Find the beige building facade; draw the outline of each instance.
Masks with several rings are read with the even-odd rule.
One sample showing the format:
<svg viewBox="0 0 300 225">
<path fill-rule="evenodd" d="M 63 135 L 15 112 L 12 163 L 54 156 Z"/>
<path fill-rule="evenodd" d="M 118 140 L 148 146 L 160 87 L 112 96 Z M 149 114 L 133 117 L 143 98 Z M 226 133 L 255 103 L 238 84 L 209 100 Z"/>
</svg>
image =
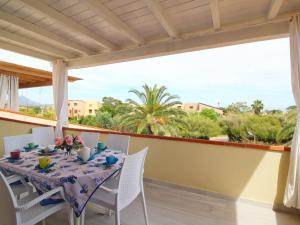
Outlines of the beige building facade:
<svg viewBox="0 0 300 225">
<path fill-rule="evenodd" d="M 85 117 L 91 115 L 95 115 L 97 110 L 101 107 L 101 103 L 97 101 L 93 100 L 69 100 L 68 103 L 68 116 L 69 118 L 80 117 Z"/>
<path fill-rule="evenodd" d="M 216 107 L 202 103 L 183 103 L 181 104 L 176 106 L 176 107 L 181 109 L 186 112 L 200 112 L 204 109 L 211 109 L 215 111 L 217 113 L 221 115 L 225 114 L 224 113 L 223 110 L 217 107 Z"/>
</svg>

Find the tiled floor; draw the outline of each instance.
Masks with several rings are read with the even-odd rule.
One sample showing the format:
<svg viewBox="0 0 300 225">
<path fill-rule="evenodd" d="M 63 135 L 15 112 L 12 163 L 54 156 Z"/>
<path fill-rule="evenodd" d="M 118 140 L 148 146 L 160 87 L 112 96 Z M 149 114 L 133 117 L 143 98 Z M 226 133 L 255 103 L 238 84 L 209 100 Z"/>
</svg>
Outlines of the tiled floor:
<svg viewBox="0 0 300 225">
<path fill-rule="evenodd" d="M 150 225 L 300 225 L 300 216 L 298 215 L 276 212 L 269 208 L 242 202 L 236 203 L 232 201 L 205 195 L 197 194 L 172 188 L 147 183 L 145 187 L 149 218 Z M 138 198 L 133 204 L 121 213 L 121 225 L 144 225 L 143 214 L 140 202 Z M 85 225 L 114 225 L 114 216 L 103 215 L 95 212 L 89 209 L 87 212 Z M 47 219 L 47 225 L 68 225 L 67 216 L 63 211 Z"/>
</svg>

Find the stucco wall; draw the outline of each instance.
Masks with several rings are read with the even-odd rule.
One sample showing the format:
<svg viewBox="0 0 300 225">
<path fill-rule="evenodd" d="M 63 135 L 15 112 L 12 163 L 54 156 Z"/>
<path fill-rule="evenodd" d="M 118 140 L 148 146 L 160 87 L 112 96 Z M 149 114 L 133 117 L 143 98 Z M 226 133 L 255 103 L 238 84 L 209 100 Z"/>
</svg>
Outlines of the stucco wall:
<svg viewBox="0 0 300 225">
<path fill-rule="evenodd" d="M 220 193 L 224 195 L 236 198 L 242 198 L 272 204 L 281 204 L 283 195 L 288 168 L 289 160 L 289 152 L 279 151 L 273 151 L 225 146 L 177 141 L 155 139 L 153 138 L 132 137 L 130 145 L 130 154 L 149 146 L 149 153 L 146 160 L 145 169 L 145 177 L 151 179 L 207 191 Z M 0 120 L 0 153 L 3 153 L 3 136 L 29 133 L 33 125 L 24 124 L 13 122 Z M 108 134 L 101 134 L 100 139 L 105 142 Z M 64 133 L 69 133 L 78 134 L 78 132 L 73 130 L 69 130 Z"/>
</svg>

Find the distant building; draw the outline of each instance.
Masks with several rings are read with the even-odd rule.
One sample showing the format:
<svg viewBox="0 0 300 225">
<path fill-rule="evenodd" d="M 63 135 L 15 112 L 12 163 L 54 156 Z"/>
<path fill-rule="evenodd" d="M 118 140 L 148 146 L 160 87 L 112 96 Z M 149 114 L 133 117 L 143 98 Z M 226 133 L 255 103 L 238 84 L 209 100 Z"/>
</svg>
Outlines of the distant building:
<svg viewBox="0 0 300 225">
<path fill-rule="evenodd" d="M 97 101 L 91 100 L 68 100 L 68 116 L 69 118 L 78 117 L 85 117 L 89 115 L 95 115 L 97 110 L 101 107 L 101 103 Z"/>
<path fill-rule="evenodd" d="M 181 103 L 183 104 L 176 105 L 176 107 L 181 109 L 186 112 L 200 112 L 204 109 L 211 109 L 215 111 L 217 113 L 221 115 L 225 114 L 224 113 L 223 110 L 217 107 L 216 107 L 202 103 Z"/>
</svg>

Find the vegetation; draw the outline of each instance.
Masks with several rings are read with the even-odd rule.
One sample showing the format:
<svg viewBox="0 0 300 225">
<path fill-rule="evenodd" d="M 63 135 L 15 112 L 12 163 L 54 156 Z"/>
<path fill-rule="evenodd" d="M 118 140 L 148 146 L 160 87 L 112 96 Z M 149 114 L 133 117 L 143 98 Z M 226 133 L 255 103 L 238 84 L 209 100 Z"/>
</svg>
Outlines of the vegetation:
<svg viewBox="0 0 300 225">
<path fill-rule="evenodd" d="M 262 110 L 263 110 L 264 106 L 261 100 L 255 100 L 251 106 L 253 111 L 256 115 L 260 115 Z"/>
<path fill-rule="evenodd" d="M 135 94 L 139 101 L 136 101 L 132 99 L 127 100 L 128 103 L 133 106 L 133 110 L 131 113 L 125 114 L 121 117 L 123 118 L 122 125 L 130 127 L 135 127 L 138 134 L 144 134 L 167 135 L 167 136 L 174 135 L 178 135 L 179 130 L 181 130 L 185 126 L 184 121 L 182 118 L 185 114 L 182 110 L 179 110 L 174 107 L 175 106 L 182 103 L 178 99 L 178 97 L 167 92 L 167 88 L 164 86 L 159 87 L 155 84 L 152 88 L 147 85 L 144 85 L 142 92 L 135 89 L 128 91 L 131 93 Z"/>
<path fill-rule="evenodd" d="M 53 108 L 49 106 L 20 106 L 19 108 L 20 112 L 22 112 L 31 115 L 35 116 L 42 117 L 53 120 L 57 119 Z"/>
<path fill-rule="evenodd" d="M 136 98 L 128 99 L 125 103 L 119 100 L 111 97 L 104 97 L 102 100 L 102 107 L 97 110 L 96 115 L 82 118 L 71 118 L 70 121 L 74 123 L 82 124 L 99 127 L 107 129 L 131 132 L 141 134 L 149 134 L 204 139 L 215 138 L 219 136 L 233 142 L 290 145 L 293 135 L 296 122 L 296 106 L 288 107 L 286 111 L 276 110 L 264 110 L 264 103 L 260 100 L 255 100 L 249 108 L 246 102 L 236 102 L 223 109 L 225 115 L 220 115 L 212 109 L 204 109 L 199 112 L 193 112 L 187 113 L 176 107 L 180 102 L 178 96 L 170 94 L 165 86 L 159 86 L 155 85 L 151 87 L 145 84 L 140 91 L 135 89 L 128 91 Z M 42 116 L 47 118 L 54 119 L 56 115 L 51 107 L 23 107 L 20 111 L 35 115 Z"/>
</svg>

